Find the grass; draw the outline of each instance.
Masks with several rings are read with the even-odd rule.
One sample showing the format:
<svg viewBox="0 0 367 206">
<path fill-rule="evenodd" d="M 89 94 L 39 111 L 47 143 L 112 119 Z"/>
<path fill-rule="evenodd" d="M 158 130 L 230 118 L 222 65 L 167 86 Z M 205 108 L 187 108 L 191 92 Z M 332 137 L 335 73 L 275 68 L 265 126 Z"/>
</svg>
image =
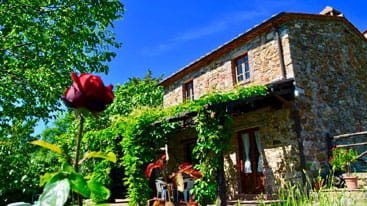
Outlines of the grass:
<svg viewBox="0 0 367 206">
<path fill-rule="evenodd" d="M 313 181 L 308 177 L 305 185 L 298 182 L 287 182 L 282 186 L 277 194 L 274 194 L 283 202 L 271 203 L 266 203 L 262 200 L 260 200 L 260 205 L 289 206 L 311 206 L 315 205 L 320 206 L 346 206 L 350 205 L 352 206 L 367 205 L 367 194 L 365 190 L 351 191 L 344 189 L 337 189 L 333 187 L 333 173 L 327 179 L 327 184 L 323 186 L 320 190 L 313 189 Z"/>
</svg>

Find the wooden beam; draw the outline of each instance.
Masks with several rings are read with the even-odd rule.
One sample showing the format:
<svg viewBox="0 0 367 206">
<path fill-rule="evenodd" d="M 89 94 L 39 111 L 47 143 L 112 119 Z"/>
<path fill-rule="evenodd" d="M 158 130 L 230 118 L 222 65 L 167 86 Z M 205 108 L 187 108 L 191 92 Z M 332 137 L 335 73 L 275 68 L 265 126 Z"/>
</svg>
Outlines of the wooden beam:
<svg viewBox="0 0 367 206">
<path fill-rule="evenodd" d="M 338 139 L 350 137 L 352 136 L 365 135 L 367 134 L 367 131 L 363 131 L 363 132 L 352 133 L 340 135 L 334 136 L 334 139 Z"/>
<path fill-rule="evenodd" d="M 348 144 L 342 145 L 337 145 L 336 148 L 342 148 L 356 146 L 367 145 L 367 142 L 363 142 L 363 143 Z"/>
<path fill-rule="evenodd" d="M 289 101 L 286 100 L 286 99 L 279 95 L 274 93 L 271 93 L 271 95 L 278 99 L 280 101 L 284 104 L 286 108 L 290 108 L 290 106 L 291 106 Z"/>
</svg>

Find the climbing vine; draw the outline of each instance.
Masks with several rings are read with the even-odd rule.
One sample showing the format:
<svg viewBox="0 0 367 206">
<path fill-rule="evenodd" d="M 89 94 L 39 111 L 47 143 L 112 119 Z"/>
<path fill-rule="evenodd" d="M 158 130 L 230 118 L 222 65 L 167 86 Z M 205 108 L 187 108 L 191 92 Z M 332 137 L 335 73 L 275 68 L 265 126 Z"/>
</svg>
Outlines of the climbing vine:
<svg viewBox="0 0 367 206">
<path fill-rule="evenodd" d="M 147 163 L 152 162 L 155 160 L 160 148 L 167 142 L 167 138 L 172 134 L 178 124 L 176 123 L 163 122 L 158 125 L 152 126 L 152 124 L 164 117 L 165 111 L 160 109 L 140 108 L 126 118 L 119 121 L 122 133 L 123 139 L 121 143 L 124 151 L 123 164 L 125 168 L 125 183 L 128 187 L 128 193 L 130 201 L 129 205 L 146 205 L 146 200 L 150 198 L 151 189 L 149 187 L 149 180 L 144 175 L 144 171 Z"/>
<path fill-rule="evenodd" d="M 193 192 L 194 192 L 196 201 L 200 203 L 200 205 L 206 205 L 214 200 L 216 196 L 218 187 L 217 178 L 217 174 L 222 167 L 221 163 L 223 156 L 229 145 L 227 140 L 232 136 L 231 123 L 231 116 L 222 110 L 215 111 L 206 109 L 204 106 L 208 104 L 213 104 L 255 96 L 265 95 L 268 94 L 267 87 L 257 86 L 246 88 L 242 88 L 226 94 L 213 94 L 205 96 L 200 100 L 202 106 L 198 113 L 195 121 L 196 125 L 196 130 L 198 133 L 198 139 L 194 149 L 195 158 L 200 162 L 196 167 L 199 171 L 203 173 L 203 178 L 197 180 Z"/>
<path fill-rule="evenodd" d="M 130 200 L 129 205 L 145 205 L 147 200 L 150 198 L 151 190 L 149 186 L 149 181 L 144 175 L 144 171 L 148 163 L 156 161 L 159 149 L 167 143 L 169 139 L 173 137 L 180 126 L 179 122 L 167 121 L 168 117 L 176 117 L 182 112 L 196 112 L 197 116 L 194 118 L 195 128 L 198 134 L 198 140 L 193 152 L 195 157 L 199 163 L 196 167 L 200 172 L 204 174 L 204 177 L 196 181 L 196 185 L 194 189 L 195 199 L 201 206 L 213 201 L 217 193 L 217 181 L 216 176 L 217 170 L 220 166 L 221 159 L 228 146 L 228 139 L 232 136 L 230 128 L 231 122 L 231 117 L 222 110 L 208 109 L 210 105 L 236 100 L 253 96 L 266 95 L 268 90 L 266 86 L 252 86 L 254 87 L 236 89 L 227 93 L 215 92 L 201 97 L 200 99 L 176 106 L 168 108 L 156 107 L 139 107 L 126 116 L 117 115 L 111 118 L 112 122 L 111 127 L 107 128 L 104 132 L 114 136 L 122 136 L 121 144 L 123 149 L 123 153 L 122 161 L 125 168 L 125 177 L 124 181 L 128 189 L 127 193 Z"/>
<path fill-rule="evenodd" d="M 222 111 L 216 112 L 209 110 L 201 110 L 195 121 L 198 134 L 198 139 L 194 150 L 195 158 L 200 161 L 196 168 L 203 173 L 203 178 L 196 180 L 196 185 L 193 191 L 195 195 L 196 201 L 201 203 L 201 205 L 205 205 L 209 202 L 214 199 L 217 192 L 217 175 L 218 169 L 222 167 L 220 160 L 223 156 L 223 152 L 227 149 L 228 145 L 227 140 L 231 137 L 231 133 L 229 129 L 231 124 L 231 117 L 223 112 Z"/>
</svg>

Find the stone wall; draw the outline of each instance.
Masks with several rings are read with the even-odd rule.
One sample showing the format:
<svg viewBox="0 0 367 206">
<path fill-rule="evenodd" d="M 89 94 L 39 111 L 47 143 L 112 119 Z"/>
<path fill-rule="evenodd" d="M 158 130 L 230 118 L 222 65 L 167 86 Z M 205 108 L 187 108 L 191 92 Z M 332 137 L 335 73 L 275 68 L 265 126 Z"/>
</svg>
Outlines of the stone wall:
<svg viewBox="0 0 367 206">
<path fill-rule="evenodd" d="M 265 179 L 265 193 L 270 194 L 277 191 L 277 187 L 286 180 L 294 181 L 297 180 L 299 181 L 301 177 L 299 155 L 294 123 L 294 119 L 292 113 L 289 109 L 280 109 L 276 110 L 269 107 L 240 115 L 235 115 L 233 118 L 233 137 L 230 142 L 230 149 L 225 156 L 225 164 L 226 178 L 229 197 L 232 199 L 236 197 L 239 193 L 239 167 L 237 163 L 239 145 L 237 136 L 239 131 L 255 128 L 259 128 L 260 139 L 262 147 L 263 163 L 263 168 Z"/>
<path fill-rule="evenodd" d="M 277 191 L 277 187 L 286 180 L 295 181 L 300 181 L 301 176 L 300 172 L 300 165 L 298 147 L 296 139 L 296 134 L 294 130 L 294 118 L 290 109 L 275 109 L 268 107 L 244 114 L 237 114 L 233 116 L 233 137 L 229 140 L 230 147 L 224 157 L 225 161 L 226 184 L 229 198 L 234 200 L 239 194 L 239 167 L 237 161 L 239 148 L 238 147 L 237 133 L 243 130 L 255 128 L 259 128 L 259 132 L 262 146 L 263 163 L 263 167 L 265 179 L 265 193 L 270 194 Z M 177 170 L 177 166 L 182 163 L 187 161 L 186 157 L 187 151 L 187 144 L 194 141 L 197 134 L 194 128 L 186 128 L 177 133 L 174 139 L 169 140 L 169 154 L 170 158 L 168 171 L 173 171 Z"/>
<path fill-rule="evenodd" d="M 227 91 L 233 89 L 235 84 L 233 77 L 232 60 L 241 55 L 247 53 L 249 57 L 249 64 L 251 72 L 251 79 L 249 82 L 243 83 L 239 86 L 263 85 L 282 79 L 282 76 L 278 49 L 278 45 L 274 30 L 257 36 L 245 43 L 235 48 L 221 57 L 194 71 L 165 87 L 164 106 L 170 106 L 179 104 L 183 102 L 183 96 L 182 85 L 188 81 L 193 80 L 194 90 L 194 98 L 197 99 L 201 96 L 216 90 Z M 285 57 L 285 61 L 288 77 L 293 77 L 293 72 L 290 55 L 289 42 L 286 28 L 281 28 L 280 31 Z"/>
<path fill-rule="evenodd" d="M 296 99 L 291 103 L 291 107 L 296 106 L 299 110 L 302 137 L 306 163 L 316 169 L 320 167 L 326 168 L 328 159 L 327 152 L 326 135 L 336 135 L 367 130 L 367 41 L 355 33 L 342 21 L 324 21 L 300 19 L 288 21 L 279 27 L 282 41 L 287 78 L 295 78 L 296 90 Z M 234 86 L 232 71 L 232 59 L 248 51 L 252 79 L 249 83 L 240 85 L 245 86 L 256 84 L 267 84 L 282 78 L 277 44 L 274 31 L 261 34 L 212 62 L 188 74 L 181 79 L 169 85 L 165 89 L 164 106 L 170 106 L 182 103 L 182 84 L 193 79 L 195 99 L 214 90 L 231 90 Z M 259 126 L 264 158 L 264 168 L 266 193 L 275 192 L 278 180 L 300 180 L 300 167 L 299 154 L 295 130 L 294 117 L 289 109 L 275 110 L 271 108 L 267 108 L 240 115 L 235 115 L 233 128 L 234 133 Z M 236 135 L 231 140 L 231 149 L 225 157 L 227 185 L 229 193 L 229 197 L 234 198 L 237 194 L 239 186 L 237 159 L 238 144 Z M 182 161 L 183 147 L 183 142 L 195 136 L 195 132 L 182 132 L 171 144 L 173 151 L 177 156 L 172 155 L 177 164 Z M 359 142 L 367 140 L 366 136 L 363 136 L 337 142 L 341 144 L 347 142 Z M 359 151 L 366 150 L 366 147 L 360 147 Z M 363 166 L 357 166 L 361 169 L 367 169 Z"/>
<path fill-rule="evenodd" d="M 298 95 L 295 100 L 299 106 L 302 130 L 301 135 L 304 140 L 304 147 L 306 159 L 306 163 L 311 163 L 323 167 L 327 167 L 327 150 L 325 138 L 326 134 L 336 135 L 367 130 L 367 75 L 366 71 L 367 67 L 367 41 L 362 37 L 353 32 L 350 27 L 342 22 L 333 22 L 310 20 L 294 20 L 289 23 L 289 35 L 291 56 L 294 69 L 296 88 Z M 367 138 L 363 137 L 358 140 L 366 140 Z"/>
</svg>

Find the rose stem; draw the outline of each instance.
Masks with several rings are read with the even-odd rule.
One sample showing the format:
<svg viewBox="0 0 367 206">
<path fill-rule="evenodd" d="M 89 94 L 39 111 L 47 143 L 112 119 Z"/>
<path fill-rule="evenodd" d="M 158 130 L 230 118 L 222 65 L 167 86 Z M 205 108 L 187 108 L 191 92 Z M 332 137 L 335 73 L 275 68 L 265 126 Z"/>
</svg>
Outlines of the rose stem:
<svg viewBox="0 0 367 206">
<path fill-rule="evenodd" d="M 80 143 L 81 143 L 83 129 L 84 119 L 83 115 L 81 113 L 79 114 L 80 120 L 79 128 L 76 141 L 76 144 L 75 159 L 74 166 L 75 172 L 77 172 L 78 174 L 79 168 L 79 164 L 78 166 L 79 158 Z M 77 193 L 78 205 L 78 206 L 82 206 L 82 199 L 80 195 L 80 194 Z"/>
</svg>

